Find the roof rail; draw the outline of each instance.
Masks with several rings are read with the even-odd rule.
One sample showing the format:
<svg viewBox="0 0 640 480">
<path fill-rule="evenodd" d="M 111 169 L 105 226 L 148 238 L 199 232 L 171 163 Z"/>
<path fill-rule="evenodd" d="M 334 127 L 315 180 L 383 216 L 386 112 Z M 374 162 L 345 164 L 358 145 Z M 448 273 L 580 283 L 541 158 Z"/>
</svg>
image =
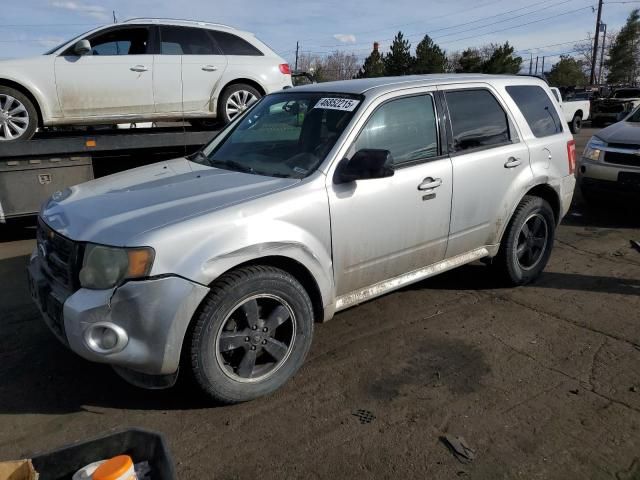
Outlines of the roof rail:
<svg viewBox="0 0 640 480">
<path fill-rule="evenodd" d="M 146 21 L 151 23 L 160 21 L 175 22 L 182 22 L 186 24 L 194 24 L 201 25 L 214 26 L 232 29 L 236 29 L 235 27 L 220 23 L 210 22 L 198 20 L 186 19 L 169 18 L 161 17 L 138 17 L 134 18 L 130 18 L 121 23 L 137 22 Z"/>
</svg>

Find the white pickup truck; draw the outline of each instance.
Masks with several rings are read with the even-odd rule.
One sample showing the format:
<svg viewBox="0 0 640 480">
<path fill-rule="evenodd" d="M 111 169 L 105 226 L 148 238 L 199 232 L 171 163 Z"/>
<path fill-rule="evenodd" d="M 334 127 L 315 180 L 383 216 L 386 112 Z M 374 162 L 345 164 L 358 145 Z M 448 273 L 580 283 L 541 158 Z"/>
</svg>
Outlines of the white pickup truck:
<svg viewBox="0 0 640 480">
<path fill-rule="evenodd" d="M 580 131 L 583 121 L 589 119 L 590 111 L 590 100 L 579 100 L 563 101 L 562 95 L 558 88 L 552 87 L 550 88 L 559 104 L 572 133 L 576 134 Z"/>
</svg>

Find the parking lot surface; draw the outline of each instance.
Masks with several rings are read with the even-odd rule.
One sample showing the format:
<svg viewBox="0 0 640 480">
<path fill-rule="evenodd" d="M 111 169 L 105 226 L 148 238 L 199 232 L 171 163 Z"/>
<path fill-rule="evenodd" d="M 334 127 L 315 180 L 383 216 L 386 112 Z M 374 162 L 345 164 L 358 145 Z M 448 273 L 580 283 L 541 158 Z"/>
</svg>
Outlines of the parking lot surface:
<svg viewBox="0 0 640 480">
<path fill-rule="evenodd" d="M 502 287 L 483 264 L 473 264 L 417 284 L 338 314 L 331 322 L 316 326 L 314 344 L 306 364 L 291 382 L 273 396 L 242 405 L 216 407 L 187 385 L 168 391 L 146 391 L 127 385 L 109 367 L 88 363 L 68 351 L 50 334 L 29 297 L 24 266 L 35 243 L 33 228 L 16 226 L 0 229 L 0 459 L 19 458 L 99 434 L 113 427 L 137 426 L 166 434 L 180 478 L 335 478 L 640 479 L 640 252 L 631 248 L 630 240 L 640 240 L 640 214 L 626 205 L 587 207 L 578 199 L 558 231 L 554 251 L 546 271 L 535 285 L 512 289 Z M 445 435 L 461 436 L 474 451 L 475 459 L 465 465 L 456 459 L 439 438 Z M 594 130 L 586 128 L 577 138 L 579 153 Z"/>
</svg>

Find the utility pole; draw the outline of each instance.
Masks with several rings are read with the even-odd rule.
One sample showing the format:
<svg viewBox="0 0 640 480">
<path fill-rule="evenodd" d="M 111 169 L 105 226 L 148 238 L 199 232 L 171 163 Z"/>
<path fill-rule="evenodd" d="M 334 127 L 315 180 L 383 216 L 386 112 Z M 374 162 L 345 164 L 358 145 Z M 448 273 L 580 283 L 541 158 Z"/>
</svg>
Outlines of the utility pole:
<svg viewBox="0 0 640 480">
<path fill-rule="evenodd" d="M 298 70 L 298 66 L 299 48 L 299 43 L 297 40 L 296 45 L 295 63 L 294 70 L 296 71 Z"/>
<path fill-rule="evenodd" d="M 603 4 L 603 0 L 599 0 L 598 5 L 597 17 L 596 24 L 596 30 L 595 34 L 593 51 L 592 56 L 592 62 L 590 76 L 590 84 L 593 85 L 595 81 L 596 65 L 598 53 L 598 48 L 599 34 L 601 22 L 602 8 Z"/>
<path fill-rule="evenodd" d="M 539 74 L 538 73 L 538 66 L 539 56 L 536 57 L 535 71 L 535 75 Z"/>
<path fill-rule="evenodd" d="M 544 71 L 545 59 L 547 57 L 543 56 L 542 58 L 541 75 L 545 76 L 544 75 Z"/>
<path fill-rule="evenodd" d="M 115 10 L 112 11 L 113 17 L 113 23 L 117 23 L 117 19 L 116 17 Z"/>
<path fill-rule="evenodd" d="M 604 27 L 601 52 L 600 62 L 600 66 L 598 80 L 598 84 L 601 85 L 602 83 L 602 77 L 604 62 L 604 58 L 606 41 L 606 37 L 607 25 L 605 24 L 601 24 L 602 27 Z"/>
<path fill-rule="evenodd" d="M 533 57 L 531 52 L 530 57 L 530 61 L 529 74 L 530 76 L 533 72 Z"/>
</svg>

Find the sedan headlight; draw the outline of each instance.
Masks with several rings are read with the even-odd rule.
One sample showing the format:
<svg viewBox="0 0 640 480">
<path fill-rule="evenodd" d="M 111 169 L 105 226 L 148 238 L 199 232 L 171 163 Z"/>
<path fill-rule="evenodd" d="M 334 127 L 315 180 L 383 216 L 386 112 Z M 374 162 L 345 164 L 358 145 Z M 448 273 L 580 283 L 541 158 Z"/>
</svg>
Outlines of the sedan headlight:
<svg viewBox="0 0 640 480">
<path fill-rule="evenodd" d="M 597 137 L 593 136 L 588 143 L 585 149 L 582 157 L 592 161 L 599 161 L 602 153 L 602 149 L 606 147 L 608 144 Z"/>
<path fill-rule="evenodd" d="M 81 287 L 92 289 L 107 289 L 115 287 L 125 280 L 145 277 L 149 275 L 154 261 L 155 253 L 153 249 L 148 247 L 134 248 L 121 248 L 92 244 L 86 244 L 82 268 L 79 275 Z"/>
</svg>

